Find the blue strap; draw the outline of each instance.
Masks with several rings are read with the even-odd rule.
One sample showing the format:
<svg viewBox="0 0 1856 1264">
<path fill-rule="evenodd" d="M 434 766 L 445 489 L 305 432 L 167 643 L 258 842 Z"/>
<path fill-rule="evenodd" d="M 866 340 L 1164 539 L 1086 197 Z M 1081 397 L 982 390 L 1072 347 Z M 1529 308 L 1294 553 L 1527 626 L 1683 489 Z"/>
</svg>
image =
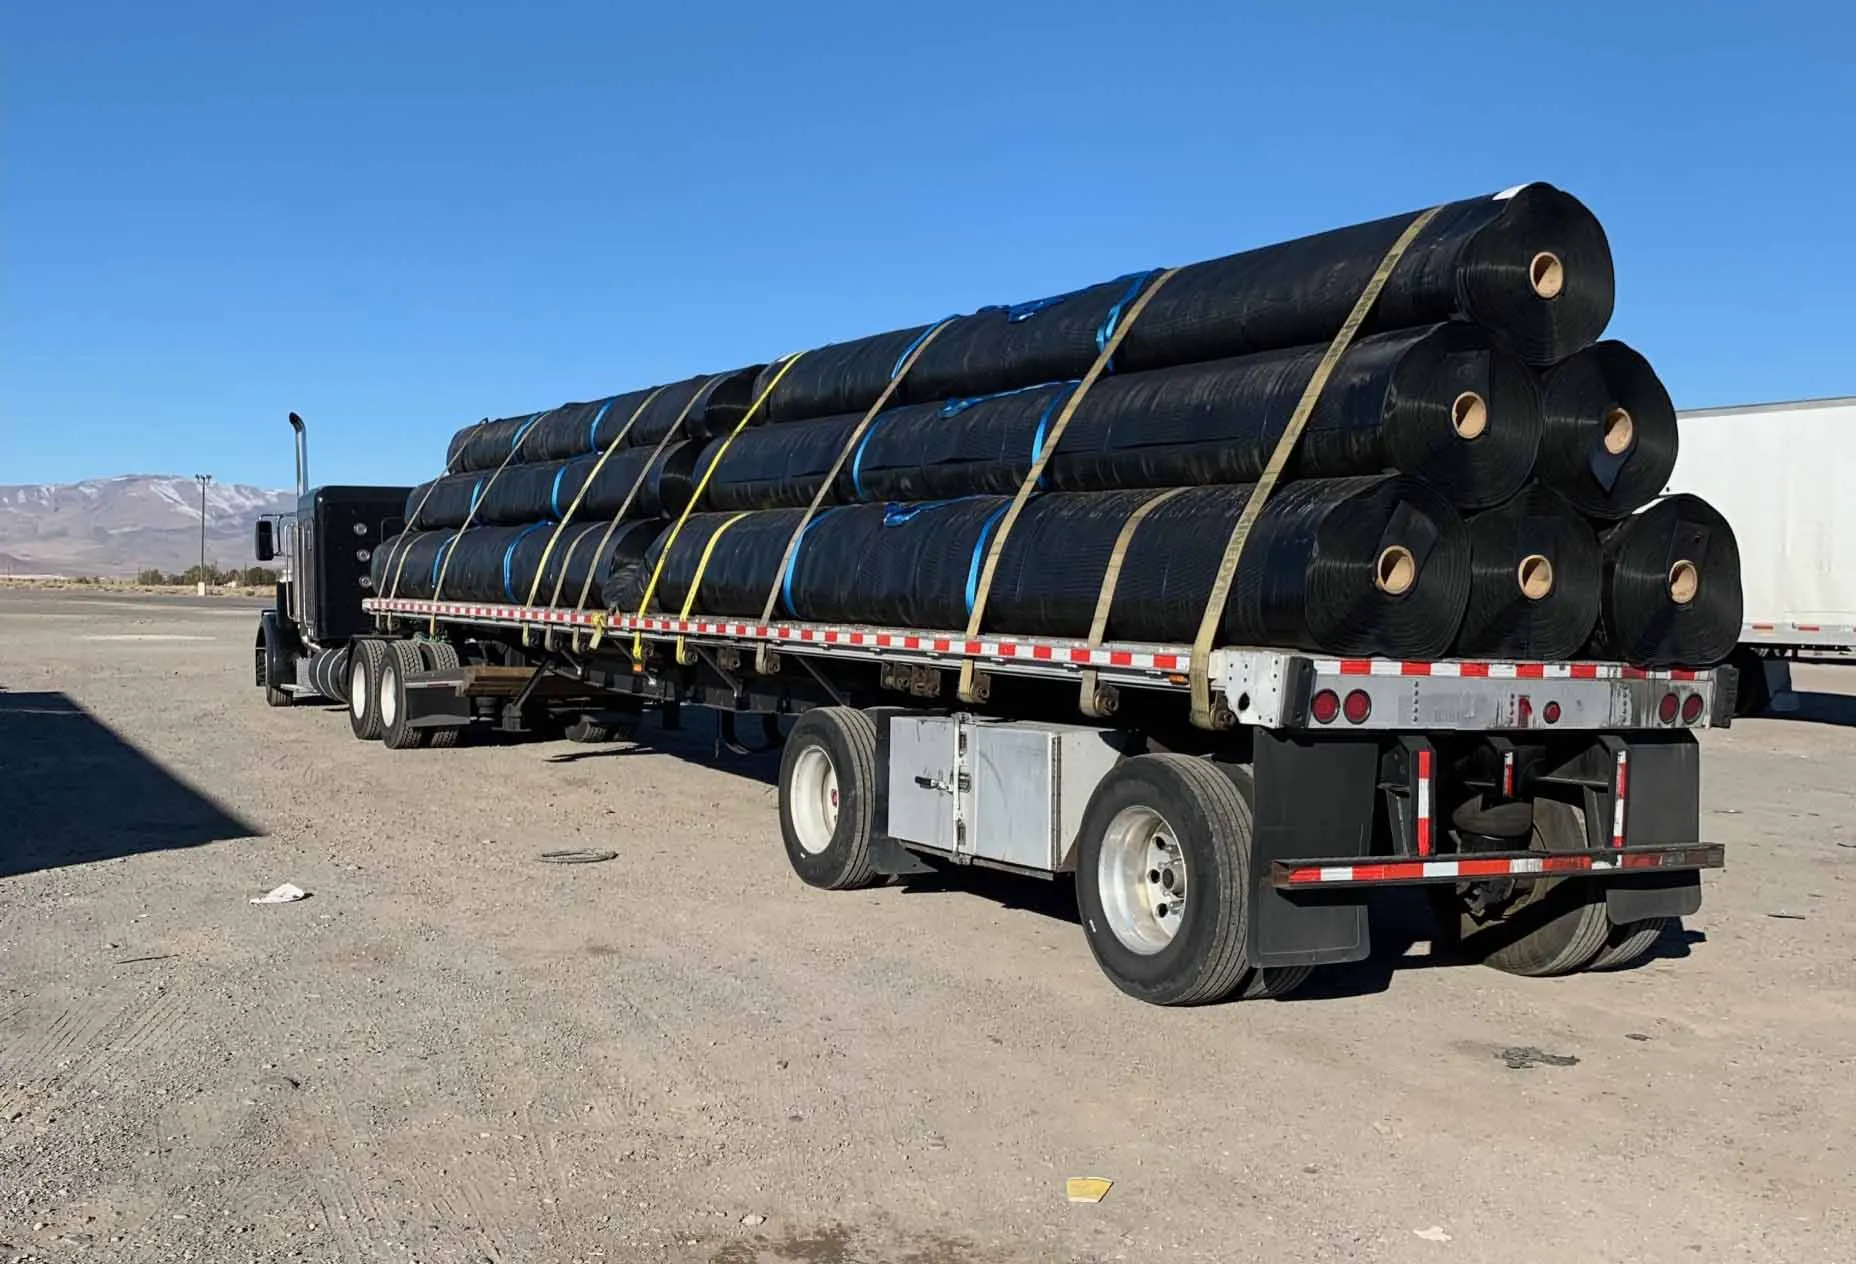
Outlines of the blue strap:
<svg viewBox="0 0 1856 1264">
<path fill-rule="evenodd" d="M 1044 389 L 1058 383 L 1052 382 L 1041 382 L 1029 386 L 982 395 L 955 398 L 947 401 L 940 407 L 939 416 L 950 417 L 977 405 L 992 400 Z"/>
<path fill-rule="evenodd" d="M 533 415 L 525 421 L 512 438 L 511 447 L 512 452 L 519 448 L 528 432 L 544 417 L 554 410 L 544 410 Z"/>
<path fill-rule="evenodd" d="M 431 572 L 431 584 L 436 595 L 441 569 L 445 557 L 462 533 L 462 528 L 454 529 L 451 537 L 440 545 L 435 554 Z"/>
<path fill-rule="evenodd" d="M 972 614 L 977 596 L 977 589 L 982 561 L 992 530 L 1010 507 L 1010 500 L 1000 505 L 984 522 L 972 553 L 965 590 L 965 605 L 968 616 Z"/>
<path fill-rule="evenodd" d="M 1073 290 L 1055 295 L 1010 305 L 1006 309 L 1008 323 L 1019 323 L 1049 308 L 1066 301 L 1084 291 Z"/>
<path fill-rule="evenodd" d="M 793 548 L 781 581 L 781 593 L 782 603 L 791 617 L 798 618 L 798 613 L 794 607 L 791 590 L 797 565 L 805 536 L 817 525 L 837 509 L 845 506 L 834 506 L 823 510 L 811 518 L 805 523 Z"/>
<path fill-rule="evenodd" d="M 503 584 L 506 600 L 511 604 L 516 604 L 517 600 L 513 590 L 512 564 L 514 551 L 522 539 L 534 531 L 546 526 L 554 526 L 552 522 L 535 522 L 527 525 L 512 539 L 506 548 L 502 566 Z"/>
<path fill-rule="evenodd" d="M 943 326 L 959 317 L 950 315 L 928 326 L 908 345 L 892 367 L 889 380 L 893 381 L 903 372 L 903 367 L 921 344 Z"/>
<path fill-rule="evenodd" d="M 468 511 L 469 515 L 474 516 L 484 490 L 486 480 L 484 476 L 480 475 L 473 485 Z"/>
<path fill-rule="evenodd" d="M 598 450 L 597 434 L 600 424 L 617 397 L 613 397 L 603 401 L 593 418 L 589 427 L 587 445 L 589 452 Z"/>
<path fill-rule="evenodd" d="M 1075 392 L 1080 384 L 1079 380 L 1064 384 L 1064 388 L 1056 393 L 1048 403 L 1039 419 L 1035 430 L 1031 452 L 1031 461 L 1034 465 L 1042 453 L 1049 424 L 1057 411 Z M 1037 489 L 1042 490 L 1046 489 L 1047 478 L 1041 474 Z"/>
<path fill-rule="evenodd" d="M 564 476 L 570 463 L 564 462 L 559 468 L 553 480 L 550 495 L 550 503 L 551 511 L 557 519 L 563 514 L 559 504 L 559 493 Z"/>
<path fill-rule="evenodd" d="M 851 467 L 854 495 L 860 501 L 866 499 L 867 494 L 861 480 L 861 469 L 866 449 L 878 429 L 894 412 L 886 411 L 878 415 L 872 422 L 859 442 L 852 459 Z"/>
<path fill-rule="evenodd" d="M 1097 332 L 1095 341 L 1099 352 L 1105 350 L 1108 340 L 1112 336 L 1127 305 L 1131 303 L 1150 280 L 1158 275 L 1163 269 L 1151 269 L 1145 272 L 1128 274 L 1127 278 L 1116 278 L 1116 280 L 1128 279 L 1129 285 L 1122 295 L 1110 309 Z"/>
</svg>

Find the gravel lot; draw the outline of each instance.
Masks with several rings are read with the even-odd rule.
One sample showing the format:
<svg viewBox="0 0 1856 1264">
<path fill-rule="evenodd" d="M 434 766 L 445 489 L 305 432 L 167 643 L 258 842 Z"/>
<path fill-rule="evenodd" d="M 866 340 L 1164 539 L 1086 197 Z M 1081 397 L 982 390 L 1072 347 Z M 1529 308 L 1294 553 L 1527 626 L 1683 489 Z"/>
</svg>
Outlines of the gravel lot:
<svg viewBox="0 0 1856 1264">
<path fill-rule="evenodd" d="M 269 711 L 251 684 L 252 608 L 239 602 L 4 591 L 0 610 L 0 1260 L 657 1261 L 1375 1261 L 1854 1260 L 1856 887 L 1856 668 L 1803 668 L 1801 717 L 1745 722 L 1706 737 L 1704 831 L 1731 848 L 1698 916 L 1642 969 L 1537 982 L 1429 961 L 1408 905 L 1387 907 L 1375 961 L 1323 975 L 1301 1000 L 1172 1012 L 1127 1001 L 1096 972 L 1063 889 L 977 877 L 834 895 L 801 887 L 779 847 L 769 760 L 714 756 L 705 717 L 644 747 L 537 743 L 397 753 L 352 740 L 344 716 L 321 706 Z M 612 864 L 543 865 L 539 852 L 581 845 L 619 851 Z M 1100 1205 L 1066 1203 L 1070 1175 L 1114 1180 Z M 1500 1053 L 1516 1045 L 1579 1060 L 1511 1070 Z M 295 905 L 253 906 L 249 899 L 286 880 L 314 893 Z"/>
</svg>

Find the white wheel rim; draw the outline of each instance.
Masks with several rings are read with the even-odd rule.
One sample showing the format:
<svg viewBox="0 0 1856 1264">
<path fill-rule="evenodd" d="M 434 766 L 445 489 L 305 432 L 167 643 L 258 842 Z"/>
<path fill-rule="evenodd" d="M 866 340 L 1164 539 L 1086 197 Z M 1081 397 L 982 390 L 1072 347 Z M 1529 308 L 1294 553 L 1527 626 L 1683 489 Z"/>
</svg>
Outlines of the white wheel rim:
<svg viewBox="0 0 1856 1264">
<path fill-rule="evenodd" d="M 810 746 L 798 755 L 794 765 L 790 790 L 791 816 L 797 840 L 806 853 L 816 855 L 824 852 L 830 845 L 838 823 L 840 798 L 837 773 L 828 753 L 821 746 Z"/>
<path fill-rule="evenodd" d="M 357 652 L 350 670 L 350 708 L 354 718 L 359 719 L 364 716 L 366 700 L 366 682 L 364 665 Z"/>
<path fill-rule="evenodd" d="M 1171 944 L 1182 926 L 1188 889 L 1186 860 L 1173 830 L 1159 813 L 1148 807 L 1134 806 L 1123 809 L 1110 823 L 1104 836 L 1097 867 L 1097 884 L 1108 926 L 1123 947 L 1142 956 L 1156 954 Z"/>
<path fill-rule="evenodd" d="M 379 713 L 383 727 L 391 727 L 394 723 L 397 712 L 396 682 L 398 673 L 396 668 L 392 663 L 384 664 L 380 676 L 379 703 Z"/>
</svg>

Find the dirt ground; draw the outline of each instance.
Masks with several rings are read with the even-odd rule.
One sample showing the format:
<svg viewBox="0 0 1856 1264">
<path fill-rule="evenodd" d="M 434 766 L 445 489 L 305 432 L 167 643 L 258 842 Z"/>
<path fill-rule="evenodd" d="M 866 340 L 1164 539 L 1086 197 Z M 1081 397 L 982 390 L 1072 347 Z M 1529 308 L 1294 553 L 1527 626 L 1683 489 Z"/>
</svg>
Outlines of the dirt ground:
<svg viewBox="0 0 1856 1264">
<path fill-rule="evenodd" d="M 1096 971 L 1062 889 L 971 877 L 833 895 L 800 886 L 779 846 L 769 760 L 715 755 L 704 717 L 643 747 L 536 743 L 397 753 L 352 740 L 344 716 L 319 706 L 269 711 L 251 682 L 253 614 L 242 602 L 5 591 L 0 609 L 0 1260 L 629 1261 L 789 1262 L 1727 1260 L 1856 1260 L 1856 978 L 1850 934 L 1856 887 L 1856 667 L 1803 669 L 1804 711 L 1706 736 L 1704 836 L 1731 845 L 1701 912 L 1642 969 L 1540 982 L 1429 961 L 1407 904 L 1376 918 L 1376 960 L 1325 975 L 1297 1000 L 1163 1012 L 1123 998 Z M 617 850 L 611 864 L 547 865 L 537 854 L 569 846 Z M 1069 1176 L 1112 1179 L 1100 1205 L 1066 1203 Z M 1511 1070 L 1501 1052 L 1518 1045 L 1578 1060 Z M 249 899 L 285 881 L 314 893 L 301 903 L 257 907 Z"/>
</svg>

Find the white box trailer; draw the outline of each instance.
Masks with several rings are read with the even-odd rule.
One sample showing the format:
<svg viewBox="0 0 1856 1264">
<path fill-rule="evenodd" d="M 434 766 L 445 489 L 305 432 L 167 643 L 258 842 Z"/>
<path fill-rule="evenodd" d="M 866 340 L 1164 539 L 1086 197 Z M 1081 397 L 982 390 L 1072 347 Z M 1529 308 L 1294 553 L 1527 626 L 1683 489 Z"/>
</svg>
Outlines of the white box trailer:
<svg viewBox="0 0 1856 1264">
<path fill-rule="evenodd" d="M 1798 402 L 1693 410 L 1680 413 L 1680 451 L 1668 490 L 1700 495 L 1717 507 L 1733 526 L 1741 554 L 1745 612 L 1739 664 L 1747 702 L 1756 710 L 1769 693 L 1782 699 L 1789 690 L 1789 672 L 1782 660 L 1801 653 L 1856 650 L 1856 396 Z"/>
</svg>

